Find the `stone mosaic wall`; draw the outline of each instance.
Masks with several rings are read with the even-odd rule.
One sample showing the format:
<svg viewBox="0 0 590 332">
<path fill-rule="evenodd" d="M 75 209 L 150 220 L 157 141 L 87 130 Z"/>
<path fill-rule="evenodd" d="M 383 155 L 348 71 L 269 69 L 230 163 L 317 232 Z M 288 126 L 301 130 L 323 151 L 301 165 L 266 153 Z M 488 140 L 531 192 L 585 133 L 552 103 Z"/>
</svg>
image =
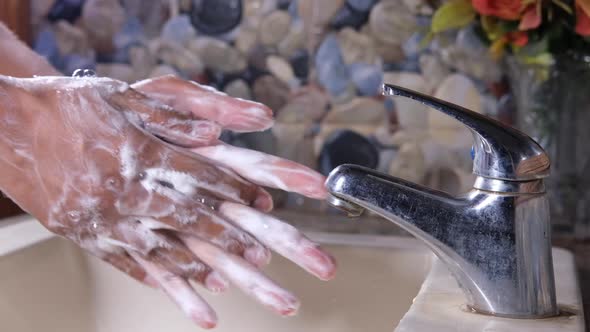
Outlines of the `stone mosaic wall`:
<svg viewBox="0 0 590 332">
<path fill-rule="evenodd" d="M 395 100 L 380 96 L 380 85 L 384 82 L 400 85 L 458 103 L 481 113 L 496 115 L 509 120 L 512 108 L 511 97 L 503 83 L 500 67 L 488 58 L 486 48 L 479 40 L 472 28 L 440 36 L 427 45 L 420 44 L 428 29 L 435 1 L 425 0 L 33 0 L 32 20 L 35 30 L 35 50 L 49 59 L 55 66 L 68 75 L 78 68 L 94 68 L 98 74 L 130 82 L 149 77 L 173 74 L 214 86 L 232 96 L 260 101 L 275 110 L 277 124 L 271 131 L 253 134 L 224 133 L 223 139 L 233 144 L 272 153 L 307 164 L 325 174 L 341 163 L 357 163 L 417 182 L 452 192 L 460 191 L 470 184 L 470 133 L 454 121 L 407 100 Z M 329 208 L 323 204 L 276 192 L 275 197 L 279 208 L 330 212 Z"/>
</svg>

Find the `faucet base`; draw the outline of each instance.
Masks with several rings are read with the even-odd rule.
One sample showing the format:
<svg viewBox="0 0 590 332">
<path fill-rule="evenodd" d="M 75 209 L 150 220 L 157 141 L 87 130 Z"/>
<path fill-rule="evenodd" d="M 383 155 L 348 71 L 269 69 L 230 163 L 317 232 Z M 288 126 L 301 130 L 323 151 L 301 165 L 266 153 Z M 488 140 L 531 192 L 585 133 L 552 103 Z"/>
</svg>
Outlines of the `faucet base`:
<svg viewBox="0 0 590 332">
<path fill-rule="evenodd" d="M 536 332 L 540 331 L 579 332 L 584 331 L 584 313 L 573 254 L 563 249 L 553 247 L 552 252 L 553 259 L 556 263 L 554 269 L 556 277 L 556 284 L 560 291 L 557 295 L 556 301 L 561 314 L 554 317 L 528 317 L 532 319 L 512 319 L 475 313 L 467 309 L 463 292 L 448 269 L 442 261 L 435 259 L 430 271 L 407 313 L 398 324 L 395 332 L 433 331 L 440 332 L 487 332 L 491 331 L 514 332 Z"/>
<path fill-rule="evenodd" d="M 491 312 L 483 310 L 479 310 L 471 305 L 465 305 L 465 311 L 467 312 L 489 316 L 504 318 L 515 319 L 545 319 L 564 315 L 565 316 L 569 316 L 572 315 L 567 313 L 563 313 L 558 309 L 556 309 L 555 312 L 551 312 L 539 314 L 508 314 Z"/>
</svg>

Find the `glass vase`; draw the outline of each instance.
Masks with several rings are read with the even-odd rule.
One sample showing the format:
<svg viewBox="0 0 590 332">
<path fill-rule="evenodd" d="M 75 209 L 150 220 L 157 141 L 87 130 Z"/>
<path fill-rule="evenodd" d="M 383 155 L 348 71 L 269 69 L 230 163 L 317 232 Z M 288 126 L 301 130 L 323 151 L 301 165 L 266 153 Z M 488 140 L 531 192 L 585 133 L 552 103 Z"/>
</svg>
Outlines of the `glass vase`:
<svg viewBox="0 0 590 332">
<path fill-rule="evenodd" d="M 548 65 L 526 63 L 516 58 L 509 58 L 507 62 L 509 77 L 517 108 L 517 126 L 539 142 L 549 155 L 551 160 L 551 176 L 545 181 L 550 200 L 552 223 L 556 232 L 574 233 L 580 237 L 590 237 L 590 161 L 590 56 L 568 54 L 554 57 L 553 63 Z"/>
</svg>

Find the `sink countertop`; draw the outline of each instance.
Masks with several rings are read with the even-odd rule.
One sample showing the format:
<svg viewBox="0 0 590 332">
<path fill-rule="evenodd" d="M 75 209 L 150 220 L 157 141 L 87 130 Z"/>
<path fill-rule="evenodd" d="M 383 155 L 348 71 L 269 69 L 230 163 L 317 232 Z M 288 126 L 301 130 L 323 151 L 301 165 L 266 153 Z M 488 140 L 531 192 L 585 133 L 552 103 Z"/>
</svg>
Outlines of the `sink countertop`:
<svg viewBox="0 0 590 332">
<path fill-rule="evenodd" d="M 562 311 L 573 313 L 575 315 L 565 315 L 554 318 L 532 320 L 503 318 L 467 312 L 465 305 L 465 297 L 454 278 L 440 260 L 436 259 L 430 271 L 410 309 L 404 316 L 394 332 L 436 331 L 441 332 L 482 332 L 486 331 L 519 332 L 545 332 L 554 331 L 567 332 L 571 331 L 580 332 L 584 331 L 584 321 L 581 298 L 576 276 L 573 254 L 563 249 L 553 248 L 553 260 L 556 283 L 557 302 Z"/>
<path fill-rule="evenodd" d="M 46 229 L 35 219 L 29 215 L 20 215 L 12 217 L 0 219 L 0 257 L 17 251 L 36 244 L 55 236 Z"/>
</svg>

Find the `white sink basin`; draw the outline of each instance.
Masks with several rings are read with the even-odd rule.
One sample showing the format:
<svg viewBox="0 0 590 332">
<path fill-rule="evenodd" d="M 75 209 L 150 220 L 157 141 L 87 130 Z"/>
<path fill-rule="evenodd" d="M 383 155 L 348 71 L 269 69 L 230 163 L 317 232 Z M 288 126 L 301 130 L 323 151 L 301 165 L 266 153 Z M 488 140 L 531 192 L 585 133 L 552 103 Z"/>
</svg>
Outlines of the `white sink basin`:
<svg viewBox="0 0 590 332">
<path fill-rule="evenodd" d="M 464 295 L 446 268 L 418 240 L 402 237 L 352 236 L 315 233 L 309 235 L 333 253 L 339 262 L 339 271 L 334 281 L 320 282 L 276 255 L 267 270 L 269 275 L 294 292 L 303 301 L 299 316 L 286 318 L 276 316 L 234 289 L 220 295 L 213 295 L 204 290 L 200 291 L 218 312 L 220 323 L 215 331 L 248 332 L 334 332 L 361 331 L 382 332 L 429 331 L 452 332 L 516 331 L 521 332 L 584 331 L 583 312 L 572 253 L 554 248 L 553 255 L 558 303 L 563 310 L 574 314 L 539 320 L 510 319 L 469 313 L 464 310 Z M 52 236 L 30 217 L 15 223 L 0 223 L 0 331 L 21 332 L 161 332 L 200 331 L 172 303 L 163 293 L 141 285 L 97 259 L 87 255 L 70 242 Z"/>
<path fill-rule="evenodd" d="M 410 307 L 433 261 L 431 254 L 414 239 L 353 236 L 320 236 L 319 240 L 338 259 L 339 271 L 335 280 L 328 282 L 319 281 L 278 256 L 273 257 L 272 263 L 266 270 L 269 275 L 299 296 L 302 302 L 300 313 L 295 317 L 281 318 L 263 308 L 235 289 L 221 295 L 214 295 L 201 291 L 218 313 L 220 323 L 215 331 L 285 331 L 354 331 L 391 332 Z M 96 258 L 87 255 L 66 240 L 53 238 L 0 257 L 0 330 L 15 332 L 97 332 L 160 331 L 175 332 L 199 330 L 171 302 L 163 293 L 140 285 Z"/>
</svg>

